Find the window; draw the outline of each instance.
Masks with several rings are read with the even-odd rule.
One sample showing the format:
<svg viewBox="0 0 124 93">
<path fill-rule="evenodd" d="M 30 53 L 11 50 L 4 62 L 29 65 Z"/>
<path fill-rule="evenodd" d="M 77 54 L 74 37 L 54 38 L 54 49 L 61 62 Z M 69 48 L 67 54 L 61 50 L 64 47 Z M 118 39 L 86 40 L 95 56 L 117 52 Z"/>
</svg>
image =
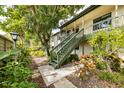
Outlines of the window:
<svg viewBox="0 0 124 93">
<path fill-rule="evenodd" d="M 93 25 L 94 23 L 93 27 L 93 30 L 97 30 L 103 28 L 105 28 L 109 25 L 111 25 L 111 13 L 107 13 L 109 14 L 106 14 L 100 17 L 93 20 Z"/>
</svg>

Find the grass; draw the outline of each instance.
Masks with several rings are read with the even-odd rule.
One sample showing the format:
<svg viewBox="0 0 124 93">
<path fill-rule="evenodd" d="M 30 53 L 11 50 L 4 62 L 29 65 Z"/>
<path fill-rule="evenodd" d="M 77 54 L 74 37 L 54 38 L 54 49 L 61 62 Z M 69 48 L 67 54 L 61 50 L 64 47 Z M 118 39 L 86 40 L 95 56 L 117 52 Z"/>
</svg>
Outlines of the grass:
<svg viewBox="0 0 124 93">
<path fill-rule="evenodd" d="M 115 84 L 119 86 L 117 87 L 124 87 L 124 75 L 120 73 L 116 72 L 111 73 L 107 71 L 101 71 L 97 74 L 99 78 L 107 81 L 111 83 L 115 83 Z"/>
</svg>

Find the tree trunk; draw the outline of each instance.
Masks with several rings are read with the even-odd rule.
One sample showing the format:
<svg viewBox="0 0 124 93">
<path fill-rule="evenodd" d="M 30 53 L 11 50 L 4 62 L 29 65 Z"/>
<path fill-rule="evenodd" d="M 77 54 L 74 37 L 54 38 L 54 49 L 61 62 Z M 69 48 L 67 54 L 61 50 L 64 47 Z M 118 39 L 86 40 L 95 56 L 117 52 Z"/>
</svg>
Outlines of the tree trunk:
<svg viewBox="0 0 124 93">
<path fill-rule="evenodd" d="M 50 52 L 48 47 L 45 47 L 46 53 L 48 58 L 50 56 Z"/>
<path fill-rule="evenodd" d="M 43 39 L 40 34 L 41 33 L 37 33 L 38 36 L 40 40 L 42 46 L 43 45 L 45 47 L 46 55 L 49 56 L 50 56 L 49 47 L 49 43 L 48 45 L 46 41 L 45 43 L 46 40 L 41 40 Z M 44 41 L 45 42 L 43 42 L 43 41 Z"/>
</svg>

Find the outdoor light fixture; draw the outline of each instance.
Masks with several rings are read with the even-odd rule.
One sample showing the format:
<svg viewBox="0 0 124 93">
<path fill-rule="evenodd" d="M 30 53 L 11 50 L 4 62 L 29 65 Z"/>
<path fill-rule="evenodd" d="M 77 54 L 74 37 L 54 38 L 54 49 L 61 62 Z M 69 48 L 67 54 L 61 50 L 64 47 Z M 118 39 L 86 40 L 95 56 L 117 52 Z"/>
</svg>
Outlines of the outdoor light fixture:
<svg viewBox="0 0 124 93">
<path fill-rule="evenodd" d="M 19 34 L 16 32 L 12 32 L 10 33 L 14 42 L 14 48 L 16 48 L 16 42 L 18 39 Z"/>
</svg>

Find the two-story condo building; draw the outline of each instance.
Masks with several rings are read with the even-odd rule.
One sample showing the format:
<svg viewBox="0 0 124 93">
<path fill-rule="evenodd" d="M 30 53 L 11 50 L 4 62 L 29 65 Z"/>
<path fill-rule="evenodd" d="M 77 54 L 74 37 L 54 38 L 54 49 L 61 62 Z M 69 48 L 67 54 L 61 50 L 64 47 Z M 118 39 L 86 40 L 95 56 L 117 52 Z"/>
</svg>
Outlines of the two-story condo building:
<svg viewBox="0 0 124 93">
<path fill-rule="evenodd" d="M 60 43 L 55 46 L 51 52 L 51 53 L 55 56 L 51 57 L 51 64 L 55 66 L 56 68 L 58 67 L 66 60 L 70 53 L 75 53 L 79 56 L 83 54 L 88 54 L 92 52 L 93 50 L 93 49 L 89 44 L 87 41 L 87 39 L 88 35 L 98 31 L 101 29 L 106 29 L 111 25 L 113 27 L 119 27 L 124 26 L 124 5 L 92 5 L 90 6 L 81 12 L 77 15 L 73 17 L 73 18 L 62 25 L 60 27 L 61 30 L 59 36 L 60 34 Z M 53 42 L 56 43 L 57 40 L 54 39 Z M 57 44 L 53 44 L 55 45 Z"/>
</svg>

